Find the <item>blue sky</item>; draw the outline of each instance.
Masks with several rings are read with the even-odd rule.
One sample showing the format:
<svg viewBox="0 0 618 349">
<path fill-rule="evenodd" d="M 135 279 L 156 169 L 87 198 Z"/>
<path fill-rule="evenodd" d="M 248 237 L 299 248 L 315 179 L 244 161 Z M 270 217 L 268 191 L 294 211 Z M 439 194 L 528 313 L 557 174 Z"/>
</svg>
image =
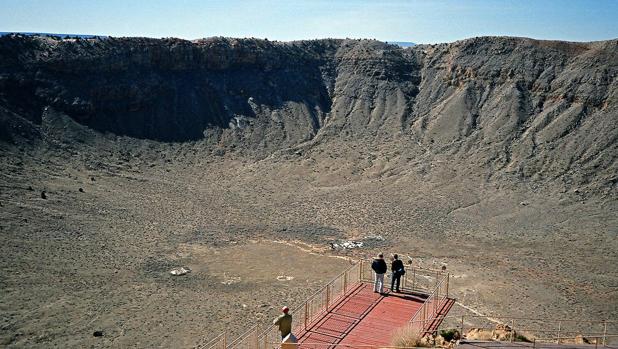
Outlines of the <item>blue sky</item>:
<svg viewBox="0 0 618 349">
<path fill-rule="evenodd" d="M 469 37 L 489 35 L 503 35 L 575 41 L 605 40 L 618 37 L 618 0 L 434 0 L 268 0 L 264 1 L 232 0 L 222 1 L 188 0 L 0 0 L 0 31 L 40 32 L 124 36 L 173 37 L 191 39 L 213 36 L 254 37 L 282 40 L 309 39 L 331 37 L 373 38 L 385 41 L 410 41 L 418 43 L 448 42 Z"/>
</svg>

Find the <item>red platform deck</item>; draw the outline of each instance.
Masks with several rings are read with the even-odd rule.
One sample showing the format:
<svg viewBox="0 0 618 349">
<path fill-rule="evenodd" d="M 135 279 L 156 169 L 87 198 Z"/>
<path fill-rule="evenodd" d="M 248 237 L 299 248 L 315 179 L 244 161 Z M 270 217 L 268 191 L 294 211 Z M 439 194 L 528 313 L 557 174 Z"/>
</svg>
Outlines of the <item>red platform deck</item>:
<svg viewBox="0 0 618 349">
<path fill-rule="evenodd" d="M 424 299 L 415 295 L 399 293 L 391 293 L 385 296 L 373 292 L 373 285 L 363 283 L 336 304 L 321 318 L 310 325 L 306 331 L 297 334 L 301 348 L 327 349 L 338 343 L 342 347 L 385 346 L 390 344 L 393 331 L 407 324 L 423 303 Z"/>
</svg>

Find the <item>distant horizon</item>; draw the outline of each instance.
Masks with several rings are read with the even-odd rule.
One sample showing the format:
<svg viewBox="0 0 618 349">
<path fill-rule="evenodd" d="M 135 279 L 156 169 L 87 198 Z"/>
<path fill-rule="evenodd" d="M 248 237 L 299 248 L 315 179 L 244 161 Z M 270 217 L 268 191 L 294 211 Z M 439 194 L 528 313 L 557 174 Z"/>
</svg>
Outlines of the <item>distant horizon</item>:
<svg viewBox="0 0 618 349">
<path fill-rule="evenodd" d="M 213 36 L 207 36 L 195 38 L 186 38 L 170 36 L 166 37 L 142 36 L 119 36 L 99 34 L 63 33 L 37 32 L 26 32 L 4 31 L 0 31 L 0 36 L 12 34 L 17 34 L 35 36 L 57 36 L 62 38 L 76 36 L 86 38 L 136 38 L 159 39 L 176 39 L 190 41 L 221 37 L 236 39 L 253 39 L 277 42 L 311 41 L 314 40 L 325 40 L 329 39 L 342 40 L 348 39 L 353 40 L 374 40 L 390 44 L 394 44 L 404 47 L 408 47 L 420 45 L 445 44 L 477 38 L 490 37 L 518 38 L 523 39 L 528 39 L 540 41 L 557 41 L 578 43 L 599 42 L 605 41 L 618 40 L 618 37 L 600 40 L 580 41 L 548 39 L 543 39 L 531 37 L 507 35 L 487 35 L 468 37 L 447 42 L 431 43 L 427 43 L 408 41 L 382 40 L 371 38 L 364 38 L 360 37 L 356 38 L 331 37 L 298 39 L 290 40 L 277 40 L 252 36 L 238 37 L 217 35 Z"/>
<path fill-rule="evenodd" d="M 6 32 L 71 33 L 97 36 L 165 38 L 172 37 L 188 40 L 219 36 L 240 38 L 249 37 L 280 41 L 308 40 L 326 38 L 362 38 L 393 42 L 413 42 L 419 44 L 447 43 L 474 37 L 493 36 L 523 37 L 538 40 L 581 42 L 610 40 L 618 37 L 618 1 L 606 0 L 587 1 L 583 0 L 547 0 L 543 1 L 525 0 L 468 0 L 464 2 L 456 0 L 426 1 L 418 0 L 387 0 L 379 3 L 371 0 L 298 0 L 293 2 L 282 0 L 180 0 L 172 2 L 165 0 L 107 0 L 103 2 L 67 0 L 3 0 L 0 13 L 1 30 Z"/>
</svg>

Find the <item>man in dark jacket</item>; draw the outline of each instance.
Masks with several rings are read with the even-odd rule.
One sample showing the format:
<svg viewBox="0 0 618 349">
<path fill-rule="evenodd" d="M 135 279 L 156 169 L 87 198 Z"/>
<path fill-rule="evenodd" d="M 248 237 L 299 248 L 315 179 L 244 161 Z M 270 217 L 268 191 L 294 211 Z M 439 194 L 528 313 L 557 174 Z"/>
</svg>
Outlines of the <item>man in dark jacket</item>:
<svg viewBox="0 0 618 349">
<path fill-rule="evenodd" d="M 381 252 L 377 258 L 373 260 L 372 264 L 372 268 L 375 273 L 374 292 L 378 292 L 382 294 L 384 285 L 384 275 L 387 270 L 387 265 L 383 258 L 383 254 Z"/>
<path fill-rule="evenodd" d="M 398 259 L 398 255 L 394 253 L 393 260 L 391 266 L 392 275 L 391 282 L 391 292 L 400 292 L 400 280 L 401 276 L 405 274 L 405 272 L 404 265 L 402 261 Z"/>
</svg>

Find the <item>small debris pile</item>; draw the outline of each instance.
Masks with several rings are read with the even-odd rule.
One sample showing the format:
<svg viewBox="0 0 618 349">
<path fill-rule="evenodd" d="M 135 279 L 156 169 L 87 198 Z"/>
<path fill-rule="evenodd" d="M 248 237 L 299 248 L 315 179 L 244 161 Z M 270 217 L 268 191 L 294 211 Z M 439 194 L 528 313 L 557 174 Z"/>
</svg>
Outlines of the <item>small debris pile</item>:
<svg viewBox="0 0 618 349">
<path fill-rule="evenodd" d="M 341 241 L 339 242 L 334 242 L 330 243 L 331 249 L 338 250 L 361 248 L 365 245 L 362 241 Z"/>
<path fill-rule="evenodd" d="M 241 277 L 237 276 L 228 276 L 227 273 L 224 272 L 223 279 L 224 279 L 221 283 L 225 285 L 230 285 L 241 282 Z"/>
<path fill-rule="evenodd" d="M 175 268 L 170 271 L 170 274 L 175 276 L 179 276 L 184 275 L 191 272 L 191 270 L 187 267 L 178 267 L 180 268 Z"/>
<path fill-rule="evenodd" d="M 381 242 L 385 241 L 384 237 L 377 235 L 369 235 L 364 237 L 360 240 L 341 240 L 329 243 L 331 249 L 336 250 L 345 250 L 356 249 L 366 247 L 371 247 L 370 244 L 377 242 Z"/>
<path fill-rule="evenodd" d="M 281 276 L 277 276 L 277 280 L 280 281 L 290 281 L 294 279 L 294 277 L 293 276 L 279 275 Z"/>
</svg>

